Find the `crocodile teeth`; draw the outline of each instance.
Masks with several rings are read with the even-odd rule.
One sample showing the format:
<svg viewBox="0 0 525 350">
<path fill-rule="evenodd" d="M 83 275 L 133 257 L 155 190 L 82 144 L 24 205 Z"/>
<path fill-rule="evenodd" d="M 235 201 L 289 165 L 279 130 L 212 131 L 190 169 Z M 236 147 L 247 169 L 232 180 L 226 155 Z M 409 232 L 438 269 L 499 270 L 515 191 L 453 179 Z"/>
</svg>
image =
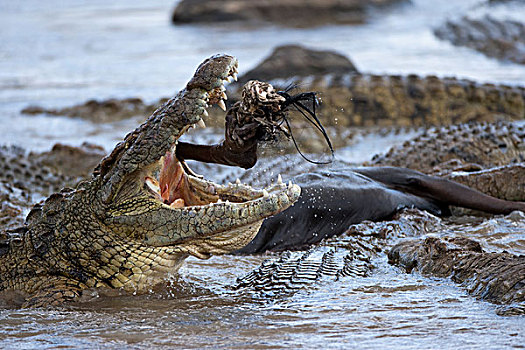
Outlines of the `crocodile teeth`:
<svg viewBox="0 0 525 350">
<path fill-rule="evenodd" d="M 170 204 L 170 208 L 181 208 L 185 207 L 185 203 L 184 199 L 180 198 L 179 198 L 175 200 Z"/>
<path fill-rule="evenodd" d="M 241 182 L 239 178 L 236 179 L 236 184 L 241 184 Z"/>
<path fill-rule="evenodd" d="M 278 174 L 277 182 L 278 184 L 282 184 L 283 182 L 281 174 Z"/>
<path fill-rule="evenodd" d="M 197 123 L 198 126 L 202 128 L 206 128 L 206 127 L 205 123 L 203 119 L 200 119 Z M 207 113 L 206 114 L 207 116 Z"/>
<path fill-rule="evenodd" d="M 208 117 L 209 115 L 207 111 L 205 109 L 204 112 L 201 114 L 205 117 Z"/>
<path fill-rule="evenodd" d="M 263 194 L 263 197 L 269 197 L 269 194 L 266 189 L 264 189 L 262 190 Z"/>
<path fill-rule="evenodd" d="M 290 180 L 288 183 L 288 187 L 290 190 L 293 186 L 292 182 Z"/>
<path fill-rule="evenodd" d="M 222 92 L 226 91 L 226 89 L 222 84 L 220 87 L 220 91 Z"/>
<path fill-rule="evenodd" d="M 223 100 L 227 100 L 228 99 L 226 93 L 225 92 L 221 92 L 221 96 Z"/>
<path fill-rule="evenodd" d="M 160 193 L 160 188 L 158 183 L 157 180 L 154 179 L 149 177 L 146 177 L 145 180 L 146 185 L 154 192 L 156 193 Z"/>
<path fill-rule="evenodd" d="M 223 100 L 222 99 L 218 102 L 218 106 L 224 111 L 226 111 L 226 106 Z"/>
<path fill-rule="evenodd" d="M 232 76 L 233 80 L 236 81 L 238 80 L 237 73 L 233 73 Z"/>
</svg>

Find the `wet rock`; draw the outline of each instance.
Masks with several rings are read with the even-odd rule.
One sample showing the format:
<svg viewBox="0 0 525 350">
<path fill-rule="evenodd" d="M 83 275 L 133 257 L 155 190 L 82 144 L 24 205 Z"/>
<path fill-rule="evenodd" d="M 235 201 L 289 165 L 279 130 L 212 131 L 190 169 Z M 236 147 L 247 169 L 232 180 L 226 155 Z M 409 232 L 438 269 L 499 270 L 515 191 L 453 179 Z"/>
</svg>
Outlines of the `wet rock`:
<svg viewBox="0 0 525 350">
<path fill-rule="evenodd" d="M 51 114 L 58 113 L 58 112 L 57 110 L 51 109 L 46 109 L 40 106 L 34 105 L 30 105 L 32 106 L 25 107 L 25 108 L 21 110 L 21 113 L 30 115 L 45 114 Z M 57 111 L 57 112 L 53 112 L 56 111 Z"/>
<path fill-rule="evenodd" d="M 375 9 L 407 1 L 399 0 L 279 0 L 182 0 L 177 6 L 172 16 L 172 22 L 176 24 L 187 23 L 207 23 L 236 21 L 251 22 L 270 22 L 285 26 L 308 27 L 326 24 L 359 24 L 365 22 L 371 9 Z"/>
<path fill-rule="evenodd" d="M 519 211 L 514 211 L 508 215 L 507 214 L 507 218 L 511 221 L 516 222 L 525 222 L 525 212 Z"/>
<path fill-rule="evenodd" d="M 500 19 L 487 15 L 481 18 L 473 18 L 466 16 L 456 20 L 450 20 L 434 30 L 435 35 L 441 39 L 446 40 L 457 46 L 465 46 L 476 50 L 483 53 L 488 56 L 521 64 L 525 64 L 525 20 L 519 21 L 508 19 Z"/>
<path fill-rule="evenodd" d="M 346 56 L 331 50 L 317 50 L 311 49 L 298 45 L 285 45 L 276 47 L 273 52 L 253 69 L 249 71 L 240 77 L 237 86 L 241 86 L 250 80 L 271 81 L 277 79 L 289 79 L 293 77 L 321 77 L 330 74 L 334 74 L 359 73 L 354 65 Z"/>
<path fill-rule="evenodd" d="M 92 172 L 96 166 L 106 154 L 106 152 L 103 147 L 86 142 L 84 142 L 81 146 L 77 147 L 58 143 L 53 146 L 51 151 L 40 153 L 35 153 L 31 152 L 28 157 L 29 157 L 30 161 L 49 167 L 60 173 L 73 177 L 87 178 Z"/>
</svg>

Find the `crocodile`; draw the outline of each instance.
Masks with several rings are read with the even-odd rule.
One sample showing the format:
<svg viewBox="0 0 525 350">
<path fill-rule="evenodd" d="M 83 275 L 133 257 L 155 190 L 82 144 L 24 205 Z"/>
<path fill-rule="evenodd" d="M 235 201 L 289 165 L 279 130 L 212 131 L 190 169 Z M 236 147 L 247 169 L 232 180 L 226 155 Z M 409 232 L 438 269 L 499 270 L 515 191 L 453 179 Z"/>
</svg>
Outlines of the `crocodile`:
<svg viewBox="0 0 525 350">
<path fill-rule="evenodd" d="M 317 245 L 305 250 L 286 250 L 277 257 L 271 257 L 262 262 L 260 266 L 247 274 L 237 279 L 231 289 L 247 292 L 252 292 L 255 296 L 260 293 L 277 295 L 292 293 L 300 289 L 307 288 L 313 284 L 325 280 L 336 280 L 346 277 L 367 277 L 373 272 L 374 265 L 373 260 L 386 251 L 395 239 L 407 237 L 418 237 L 424 233 L 433 231 L 440 226 L 440 220 L 437 216 L 418 209 L 403 209 L 387 220 L 375 222 L 367 221 L 350 225 L 338 236 L 325 239 Z"/>
<path fill-rule="evenodd" d="M 327 50 L 314 50 L 296 45 L 288 45 L 275 48 L 272 53 L 253 69 L 240 76 L 238 83 L 230 84 L 227 103 L 233 104 L 240 99 L 243 84 L 254 79 L 269 82 L 277 89 L 288 89 L 291 84 L 307 91 L 316 91 L 323 102 L 319 107 L 319 116 L 325 127 L 333 127 L 333 137 L 338 145 L 345 145 L 345 135 L 350 127 L 405 127 L 458 124 L 472 121 L 521 120 L 525 119 L 525 87 L 499 84 L 479 83 L 465 79 L 441 78 L 435 76 L 401 75 L 378 75 L 359 72 L 346 56 Z M 126 100 L 93 102 L 62 109 L 47 109 L 34 106 L 26 108 L 21 112 L 31 114 L 46 113 L 99 120 L 110 120 L 119 119 L 123 116 L 140 115 L 146 110 L 155 108 L 163 99 L 156 103 L 147 106 L 143 103 L 129 104 Z M 208 126 L 222 127 L 223 119 L 219 108 L 211 108 Z"/>
<path fill-rule="evenodd" d="M 2 201 L 0 212 L 0 227 L 7 229 L 15 228 L 23 224 L 25 215 L 29 212 L 33 203 L 37 202 L 55 192 L 59 192 L 64 187 L 73 187 L 81 180 L 88 178 L 95 167 L 105 154 L 103 148 L 89 143 L 83 143 L 80 147 L 75 147 L 58 143 L 53 146 L 51 150 L 42 153 L 34 152 L 27 152 L 19 146 L 0 145 L 0 197 Z"/>
<path fill-rule="evenodd" d="M 224 103 L 224 81 L 236 78 L 238 62 L 233 56 L 217 55 L 203 61 L 183 90 L 156 111 L 142 124 L 127 136 L 96 167 L 91 178 L 78 184 L 75 189 L 65 188 L 33 207 L 27 216 L 23 226 L 1 233 L 0 242 L 0 290 L 21 293 L 24 307 L 35 307 L 59 304 L 79 298 L 84 290 L 91 288 L 119 288 L 127 293 L 142 293 L 165 280 L 167 274 L 175 271 L 189 255 L 204 259 L 214 255 L 227 253 L 244 246 L 254 237 L 264 219 L 285 209 L 297 201 L 301 188 L 292 184 L 279 184 L 260 190 L 241 184 L 220 185 L 196 176 L 179 155 L 179 137 L 193 125 L 202 125 L 208 104 Z M 221 155 L 224 163 L 228 163 L 232 144 L 221 145 L 196 149 L 197 154 L 208 151 L 208 156 Z M 250 111 L 257 114 L 257 105 L 239 106 L 238 111 Z M 261 102 L 271 95 L 267 91 L 257 90 L 261 95 Z M 187 146 L 190 158 L 192 148 Z"/>
<path fill-rule="evenodd" d="M 399 146 L 392 147 L 386 154 L 374 156 L 370 164 L 381 166 L 401 166 L 417 170 L 429 174 L 442 174 L 455 170 L 473 171 L 525 162 L 525 124 L 502 121 L 492 123 L 468 123 L 438 127 L 432 127 L 426 130 L 421 134 Z"/>
<path fill-rule="evenodd" d="M 495 123 L 469 123 L 439 127 L 433 127 L 428 129 L 420 135 L 398 146 L 392 147 L 386 154 L 374 156 L 368 164 L 376 166 L 401 166 L 417 170 L 427 174 L 436 175 L 456 181 L 495 197 L 517 201 L 525 201 L 525 124 L 500 121 Z"/>
<path fill-rule="evenodd" d="M 0 175 L 0 182 L 13 186 L 28 193 L 46 197 L 64 187 L 72 187 L 81 180 L 88 178 L 98 163 L 105 155 L 104 149 L 99 146 L 84 142 L 80 147 L 75 147 L 58 143 L 54 145 L 50 151 L 40 153 L 36 152 L 27 152 L 19 146 L 0 146 L 0 167 L 2 171 Z"/>
<path fill-rule="evenodd" d="M 30 115 L 43 114 L 62 116 L 78 117 L 90 120 L 97 123 L 112 122 L 138 116 L 142 116 L 149 115 L 155 111 L 159 106 L 165 103 L 167 99 L 163 98 L 153 103 L 145 103 L 141 98 L 128 98 L 122 99 L 111 98 L 103 100 L 97 100 L 91 99 L 79 105 L 61 108 L 45 108 L 35 105 L 28 106 L 22 109 L 21 113 Z"/>
<path fill-rule="evenodd" d="M 255 79 L 267 81 L 277 88 L 286 88 L 293 84 L 303 89 L 318 92 L 323 103 L 320 107 L 320 114 L 327 116 L 323 121 L 323 125 L 352 126 L 423 126 L 457 124 L 472 121 L 483 121 L 492 122 L 499 119 L 521 120 L 525 118 L 525 88 L 521 86 L 509 86 L 501 84 L 483 84 L 464 79 L 431 76 L 421 77 L 413 74 L 405 75 L 377 75 L 358 72 L 351 63 L 342 61 L 340 55 L 334 52 L 313 50 L 296 45 L 286 45 L 278 47 L 256 67 L 239 77 L 239 83 L 230 87 L 239 89 L 245 81 Z M 325 62 L 332 70 L 325 69 L 309 62 L 319 61 L 319 56 L 327 56 Z M 235 100 L 235 94 L 232 90 L 231 97 Z"/>
<path fill-rule="evenodd" d="M 393 247 L 388 253 L 390 262 L 400 266 L 407 272 L 417 271 L 422 274 L 439 277 L 450 277 L 454 282 L 459 283 L 472 295 L 499 304 L 506 304 L 510 305 L 498 309 L 497 313 L 501 315 L 514 315 L 525 314 L 525 256 L 504 252 L 486 252 L 477 241 L 462 237 L 425 237 L 427 238 L 405 240 Z"/>
</svg>

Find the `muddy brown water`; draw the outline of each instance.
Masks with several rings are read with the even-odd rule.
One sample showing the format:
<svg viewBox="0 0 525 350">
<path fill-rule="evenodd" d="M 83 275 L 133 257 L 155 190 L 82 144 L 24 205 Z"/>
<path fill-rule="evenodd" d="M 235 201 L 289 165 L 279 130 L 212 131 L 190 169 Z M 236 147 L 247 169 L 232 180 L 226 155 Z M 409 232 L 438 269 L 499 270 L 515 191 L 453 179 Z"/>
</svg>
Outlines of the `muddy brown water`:
<svg viewBox="0 0 525 350">
<path fill-rule="evenodd" d="M 431 29 L 448 17 L 475 7 L 480 1 L 412 0 L 413 5 L 400 7 L 365 25 L 356 27 L 331 26 L 302 30 L 273 27 L 232 29 L 225 26 L 169 26 L 169 13 L 174 4 L 173 0 L 157 0 L 143 3 L 118 0 L 109 2 L 99 0 L 70 2 L 25 0 L 0 3 L 0 142 L 18 144 L 33 150 L 47 150 L 56 142 L 78 145 L 87 140 L 101 144 L 109 150 L 120 138 L 137 125 L 138 119 L 100 125 L 80 120 L 57 117 L 20 115 L 19 110 L 31 104 L 58 107 L 81 103 L 90 98 L 102 98 L 139 96 L 151 101 L 180 89 L 203 57 L 219 52 L 232 53 L 240 59 L 241 71 L 249 69 L 278 44 L 299 42 L 311 47 L 337 49 L 350 57 L 361 71 L 379 73 L 406 73 L 450 75 L 483 81 L 525 85 L 525 66 L 494 60 L 468 49 L 454 47 L 433 37 Z M 204 261 L 190 258 L 177 275 L 171 276 L 165 285 L 140 296 L 119 295 L 112 291 L 90 291 L 80 303 L 62 309 L 42 310 L 19 310 L 5 304 L 0 309 L 0 348 L 10 349 L 57 348 L 153 348 L 271 349 L 280 348 L 434 349 L 439 348 L 486 349 L 521 348 L 525 346 L 525 317 L 497 317 L 496 306 L 469 296 L 466 291 L 448 279 L 428 278 L 415 274 L 406 274 L 388 264 L 386 256 L 380 255 L 375 261 L 372 276 L 321 282 L 291 295 L 263 298 L 248 292 L 233 292 L 228 286 L 270 256 L 223 256 Z M 525 254 L 524 219 L 512 217 L 468 218 L 453 219 L 447 224 L 448 230 L 438 234 L 463 235 L 480 239 L 487 250 L 507 250 L 519 254 Z M 365 137 L 338 152 L 338 157 L 359 163 L 414 134 Z M 215 131 L 192 137 L 207 143 L 219 136 Z M 215 174 L 223 177 L 229 171 L 223 169 Z"/>
</svg>

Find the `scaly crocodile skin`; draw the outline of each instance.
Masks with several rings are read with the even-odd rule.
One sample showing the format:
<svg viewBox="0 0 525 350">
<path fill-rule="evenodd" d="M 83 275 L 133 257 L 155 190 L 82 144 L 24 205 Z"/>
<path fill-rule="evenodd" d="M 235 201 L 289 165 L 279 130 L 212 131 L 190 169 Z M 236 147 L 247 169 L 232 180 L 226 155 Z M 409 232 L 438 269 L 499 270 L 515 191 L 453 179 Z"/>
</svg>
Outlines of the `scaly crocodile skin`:
<svg viewBox="0 0 525 350">
<path fill-rule="evenodd" d="M 223 254 L 243 247 L 255 236 L 263 219 L 289 207 L 299 197 L 300 189 L 297 185 L 277 184 L 264 190 L 257 190 L 242 184 L 224 186 L 187 174 L 175 157 L 178 138 L 191 126 L 201 123 L 201 117 L 206 116 L 208 103 L 222 103 L 223 81 L 236 76 L 237 62 L 235 58 L 225 55 L 218 55 L 204 61 L 186 87 L 125 138 L 96 168 L 90 180 L 82 182 L 74 189 L 66 189 L 52 195 L 41 204 L 35 205 L 27 217 L 24 226 L 2 233 L 0 237 L 0 291 L 13 290 L 25 293 L 25 306 L 44 306 L 74 299 L 86 288 L 107 287 L 120 288 L 129 293 L 140 293 L 148 290 L 155 284 L 163 281 L 167 272 L 176 271 L 186 257 L 193 255 L 199 258 L 207 258 L 214 254 Z M 170 199 L 178 192 L 181 185 L 183 194 L 177 201 Z M 167 177 L 166 188 L 159 188 L 163 184 L 162 176 Z M 162 197 L 167 190 L 169 197 Z M 168 185 L 177 185 L 169 190 Z"/>
</svg>

